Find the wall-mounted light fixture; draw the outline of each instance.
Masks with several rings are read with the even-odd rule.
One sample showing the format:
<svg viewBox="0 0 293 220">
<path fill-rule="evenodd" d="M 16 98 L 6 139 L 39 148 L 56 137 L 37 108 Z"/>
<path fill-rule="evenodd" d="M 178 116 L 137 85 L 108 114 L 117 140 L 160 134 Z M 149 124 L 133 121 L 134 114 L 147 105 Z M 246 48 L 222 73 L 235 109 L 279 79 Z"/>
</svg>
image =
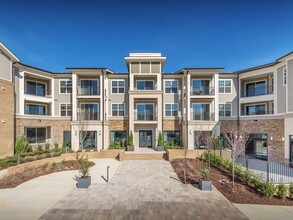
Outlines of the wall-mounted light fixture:
<svg viewBox="0 0 293 220">
<path fill-rule="evenodd" d="M 101 135 L 101 131 L 99 129 L 99 135 Z"/>
<path fill-rule="evenodd" d="M 5 122 L 6 121 L 2 120 L 2 124 L 5 124 Z"/>
<path fill-rule="evenodd" d="M 189 131 L 190 135 L 192 134 L 192 130 Z"/>
<path fill-rule="evenodd" d="M 284 141 L 284 137 L 282 137 L 282 141 Z"/>
<path fill-rule="evenodd" d="M 5 88 L 3 87 L 1 87 L 1 90 L 5 91 Z"/>
<path fill-rule="evenodd" d="M 270 139 L 273 140 L 273 136 L 271 136 Z"/>
</svg>

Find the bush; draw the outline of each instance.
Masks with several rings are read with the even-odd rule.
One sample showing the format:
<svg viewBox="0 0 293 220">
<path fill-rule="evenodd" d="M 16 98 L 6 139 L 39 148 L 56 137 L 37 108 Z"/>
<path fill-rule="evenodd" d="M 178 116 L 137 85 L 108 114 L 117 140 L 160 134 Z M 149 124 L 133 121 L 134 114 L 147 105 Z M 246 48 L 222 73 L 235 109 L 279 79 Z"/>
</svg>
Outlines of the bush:
<svg viewBox="0 0 293 220">
<path fill-rule="evenodd" d="M 158 146 L 163 146 L 163 143 L 162 134 L 160 130 L 158 137 Z"/>
<path fill-rule="evenodd" d="M 285 199 L 287 196 L 287 192 L 288 190 L 284 183 L 281 181 L 282 182 L 278 185 L 277 190 L 277 196 L 282 199 Z"/>
<path fill-rule="evenodd" d="M 45 146 L 45 151 L 50 151 L 50 144 L 46 143 Z"/>
<path fill-rule="evenodd" d="M 133 135 L 131 130 L 130 132 L 129 141 L 129 145 L 132 146 L 133 146 Z"/>
<path fill-rule="evenodd" d="M 54 143 L 54 152 L 59 152 L 60 151 L 59 146 L 57 143 Z"/>
<path fill-rule="evenodd" d="M 18 153 L 20 154 L 24 154 L 28 152 L 31 152 L 32 150 L 32 149 L 31 145 L 29 145 L 24 135 L 20 136 L 16 138 L 15 146 L 15 150 L 18 155 Z"/>
<path fill-rule="evenodd" d="M 240 178 L 244 177 L 243 176 L 243 172 L 242 165 L 240 164 L 235 163 L 234 168 L 235 175 L 239 177 Z"/>
<path fill-rule="evenodd" d="M 165 145 L 164 145 L 166 149 L 183 149 L 183 146 L 181 146 L 173 141 L 175 140 L 173 139 L 169 140 L 171 141 L 165 142 Z"/>
<path fill-rule="evenodd" d="M 203 164 L 200 169 L 200 178 L 204 180 L 207 180 L 209 176 L 210 170 L 207 164 Z"/>
<path fill-rule="evenodd" d="M 249 169 L 245 169 L 247 170 L 243 171 L 243 175 L 242 177 L 243 181 L 247 184 L 252 184 L 253 182 L 253 180 L 255 177 L 254 173 Z"/>
<path fill-rule="evenodd" d="M 42 146 L 40 145 L 38 145 L 37 150 L 37 151 L 42 152 L 43 150 Z"/>
<path fill-rule="evenodd" d="M 265 197 L 269 197 L 269 198 L 274 196 L 277 190 L 277 189 L 272 180 L 268 181 L 270 182 L 264 182 L 261 187 L 260 189 L 262 193 Z"/>
<path fill-rule="evenodd" d="M 293 182 L 291 182 L 289 186 L 289 190 L 288 188 L 289 194 L 289 196 L 292 200 L 293 198 Z"/>
<path fill-rule="evenodd" d="M 79 161 L 81 165 L 80 170 L 79 168 L 79 173 L 81 178 L 89 176 L 90 164 L 91 164 L 89 160 L 87 158 L 83 159 L 85 158 L 80 158 Z"/>
</svg>

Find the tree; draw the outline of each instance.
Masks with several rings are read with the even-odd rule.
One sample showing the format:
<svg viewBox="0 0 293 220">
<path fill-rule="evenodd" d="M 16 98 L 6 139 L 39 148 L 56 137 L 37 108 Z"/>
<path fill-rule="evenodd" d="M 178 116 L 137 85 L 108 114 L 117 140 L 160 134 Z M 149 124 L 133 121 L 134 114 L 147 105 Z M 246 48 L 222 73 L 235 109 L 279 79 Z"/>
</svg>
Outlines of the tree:
<svg viewBox="0 0 293 220">
<path fill-rule="evenodd" d="M 131 130 L 130 132 L 129 141 L 129 145 L 132 146 L 133 146 L 133 135 Z"/>
<path fill-rule="evenodd" d="M 158 140 L 158 146 L 163 146 L 163 142 L 162 135 L 161 131 L 159 131 Z"/>
<path fill-rule="evenodd" d="M 223 136 L 224 136 L 227 147 L 231 149 L 231 157 L 233 166 L 232 167 L 232 178 L 233 186 L 234 188 L 235 170 L 235 162 L 238 157 L 241 153 L 245 151 L 247 144 L 250 140 L 251 138 L 249 134 L 249 129 L 247 129 L 245 123 L 243 123 L 240 125 L 238 125 L 230 123 L 222 131 Z"/>
<path fill-rule="evenodd" d="M 32 151 L 31 147 L 28 143 L 25 136 L 23 134 L 22 136 L 18 136 L 16 139 L 15 146 L 15 151 L 18 156 L 18 164 L 20 164 L 20 154 L 22 154 Z"/>
<path fill-rule="evenodd" d="M 221 149 L 223 147 L 223 143 L 222 142 L 216 134 L 215 132 L 210 139 L 210 148 L 214 150 L 214 154 L 217 149 Z"/>
</svg>

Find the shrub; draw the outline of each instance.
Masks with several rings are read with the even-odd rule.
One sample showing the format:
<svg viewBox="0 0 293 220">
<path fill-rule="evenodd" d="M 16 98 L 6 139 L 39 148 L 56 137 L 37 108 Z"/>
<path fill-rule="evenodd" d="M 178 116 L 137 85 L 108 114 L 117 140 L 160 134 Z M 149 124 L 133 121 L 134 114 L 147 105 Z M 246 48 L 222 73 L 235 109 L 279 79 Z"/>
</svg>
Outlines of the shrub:
<svg viewBox="0 0 293 220">
<path fill-rule="evenodd" d="M 200 175 L 201 179 L 206 180 L 207 180 L 209 176 L 210 170 L 207 164 L 203 164 L 200 169 Z"/>
<path fill-rule="evenodd" d="M 285 199 L 287 196 L 287 192 L 288 190 L 284 183 L 281 181 L 282 182 L 278 185 L 277 190 L 277 196 L 282 199 Z"/>
<path fill-rule="evenodd" d="M 293 182 L 291 182 L 289 186 L 289 190 L 288 188 L 289 194 L 289 196 L 292 200 L 293 198 Z"/>
<path fill-rule="evenodd" d="M 158 140 L 158 146 L 163 146 L 163 142 L 162 135 L 161 131 L 159 131 Z"/>
<path fill-rule="evenodd" d="M 89 176 L 90 172 L 89 174 L 90 166 L 90 162 L 87 158 L 83 159 L 85 158 L 82 158 L 78 161 L 80 161 L 81 166 L 79 170 L 79 173 L 81 178 Z"/>
<path fill-rule="evenodd" d="M 46 143 L 45 146 L 45 151 L 49 151 L 50 149 L 50 144 Z"/>
<path fill-rule="evenodd" d="M 40 166 L 44 169 L 46 169 L 48 167 L 49 163 L 48 161 L 47 163 L 46 163 Z"/>
<path fill-rule="evenodd" d="M 43 150 L 42 146 L 40 145 L 38 145 L 37 150 L 37 151 L 42 152 Z"/>
<path fill-rule="evenodd" d="M 239 177 L 240 178 L 244 177 L 243 176 L 243 172 L 242 165 L 240 164 L 235 163 L 234 168 L 235 175 Z"/>
<path fill-rule="evenodd" d="M 245 169 L 247 170 L 243 171 L 243 175 L 242 177 L 243 181 L 247 184 L 252 184 L 253 180 L 255 177 L 254 173 L 249 169 Z"/>
<path fill-rule="evenodd" d="M 272 180 L 268 181 L 270 182 L 264 182 L 261 187 L 260 189 L 262 193 L 265 197 L 269 197 L 269 198 L 274 196 L 277 190 L 277 189 Z"/>
<path fill-rule="evenodd" d="M 52 167 L 56 168 L 57 167 L 57 163 L 55 162 L 53 162 L 52 165 Z"/>
<path fill-rule="evenodd" d="M 23 154 L 28 153 L 26 152 L 31 152 L 32 150 L 32 149 L 31 145 L 29 145 L 24 135 L 17 137 L 16 140 L 15 145 L 15 149 L 16 153 Z"/>
<path fill-rule="evenodd" d="M 132 146 L 133 146 L 133 135 L 131 130 L 130 132 L 129 141 L 129 145 Z"/>
<path fill-rule="evenodd" d="M 54 146 L 54 152 L 59 152 L 60 151 L 59 146 L 55 141 Z"/>
</svg>

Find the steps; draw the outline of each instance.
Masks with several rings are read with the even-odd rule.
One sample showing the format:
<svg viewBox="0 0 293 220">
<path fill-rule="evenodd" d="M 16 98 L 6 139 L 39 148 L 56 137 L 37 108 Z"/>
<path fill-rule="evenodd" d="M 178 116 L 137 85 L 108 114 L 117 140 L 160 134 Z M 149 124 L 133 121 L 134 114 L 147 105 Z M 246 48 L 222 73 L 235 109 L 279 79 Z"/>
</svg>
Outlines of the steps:
<svg viewBox="0 0 293 220">
<path fill-rule="evenodd" d="M 124 156 L 124 160 L 166 160 L 166 154 L 165 152 L 153 154 L 149 153 L 129 153 L 125 152 Z"/>
</svg>

